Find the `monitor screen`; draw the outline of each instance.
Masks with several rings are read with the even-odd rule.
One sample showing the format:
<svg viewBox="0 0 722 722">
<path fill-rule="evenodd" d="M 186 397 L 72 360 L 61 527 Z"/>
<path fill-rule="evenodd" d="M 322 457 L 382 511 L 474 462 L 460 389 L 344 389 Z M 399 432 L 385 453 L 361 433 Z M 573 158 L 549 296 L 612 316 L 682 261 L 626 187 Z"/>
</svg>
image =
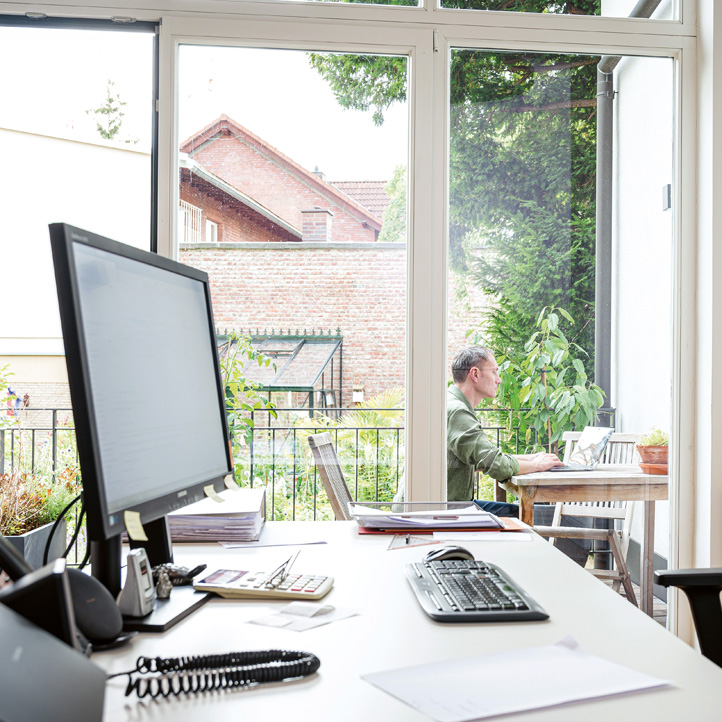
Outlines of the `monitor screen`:
<svg viewBox="0 0 722 722">
<path fill-rule="evenodd" d="M 125 512 L 138 512 L 142 523 L 155 521 L 171 511 L 201 499 L 208 485 L 222 491 L 225 477 L 233 471 L 207 273 L 64 224 L 52 224 L 50 230 L 68 372 L 81 467 L 89 540 L 96 542 L 117 536 L 125 530 Z"/>
</svg>

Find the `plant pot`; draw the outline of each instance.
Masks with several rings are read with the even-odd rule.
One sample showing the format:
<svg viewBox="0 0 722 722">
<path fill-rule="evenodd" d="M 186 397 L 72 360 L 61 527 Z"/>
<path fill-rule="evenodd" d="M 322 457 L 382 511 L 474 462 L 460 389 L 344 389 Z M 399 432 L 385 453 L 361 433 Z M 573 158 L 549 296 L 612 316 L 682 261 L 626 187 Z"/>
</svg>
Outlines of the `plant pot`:
<svg viewBox="0 0 722 722">
<path fill-rule="evenodd" d="M 640 456 L 641 461 L 646 464 L 668 464 L 668 445 L 648 446 L 638 444 L 636 448 Z"/>
<path fill-rule="evenodd" d="M 33 569 L 37 569 L 43 566 L 43 558 L 45 549 L 53 524 L 50 523 L 31 531 L 20 535 L 5 537 L 9 542 L 20 552 Z M 66 547 L 66 534 L 67 524 L 64 519 L 56 529 L 49 551 L 48 558 L 49 562 L 62 556 Z"/>
</svg>

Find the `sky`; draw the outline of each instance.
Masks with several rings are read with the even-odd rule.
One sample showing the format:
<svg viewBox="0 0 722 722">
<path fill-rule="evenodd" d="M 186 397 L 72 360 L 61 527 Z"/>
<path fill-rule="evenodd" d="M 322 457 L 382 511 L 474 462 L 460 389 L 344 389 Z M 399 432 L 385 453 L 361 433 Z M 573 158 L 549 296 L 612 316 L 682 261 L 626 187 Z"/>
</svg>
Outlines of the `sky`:
<svg viewBox="0 0 722 722">
<path fill-rule="evenodd" d="M 320 169 L 328 180 L 390 180 L 396 166 L 407 164 L 407 104 L 391 107 L 381 128 L 374 126 L 370 112 L 344 110 L 339 106 L 325 81 L 309 65 L 306 52 L 300 51 L 189 46 L 181 46 L 179 84 L 179 138 L 180 142 L 224 113 L 309 170 Z M 93 115 L 86 112 L 103 104 L 109 79 L 114 83 L 113 90 L 126 104 L 120 138 L 138 140 L 138 147 L 148 148 L 150 139 L 149 113 L 151 92 L 151 36 L 146 34 L 17 28 L 0 28 L 0 67 L 18 69 L 13 73 L 3 73 L 0 79 L 0 126 L 74 135 L 80 138 L 98 139 Z"/>
</svg>

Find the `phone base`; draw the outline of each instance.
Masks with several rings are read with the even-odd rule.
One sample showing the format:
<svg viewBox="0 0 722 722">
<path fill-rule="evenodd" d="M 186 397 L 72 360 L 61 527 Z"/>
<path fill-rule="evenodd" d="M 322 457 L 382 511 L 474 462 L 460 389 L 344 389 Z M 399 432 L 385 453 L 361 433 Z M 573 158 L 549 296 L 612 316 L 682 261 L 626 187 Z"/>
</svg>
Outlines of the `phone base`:
<svg viewBox="0 0 722 722">
<path fill-rule="evenodd" d="M 143 617 L 123 617 L 123 630 L 128 631 L 136 631 L 154 633 L 160 633 L 166 631 L 185 618 L 208 601 L 214 594 L 198 592 L 191 586 L 179 586 L 172 589 L 170 596 L 167 600 L 156 600 L 155 607 L 151 613 Z"/>
</svg>

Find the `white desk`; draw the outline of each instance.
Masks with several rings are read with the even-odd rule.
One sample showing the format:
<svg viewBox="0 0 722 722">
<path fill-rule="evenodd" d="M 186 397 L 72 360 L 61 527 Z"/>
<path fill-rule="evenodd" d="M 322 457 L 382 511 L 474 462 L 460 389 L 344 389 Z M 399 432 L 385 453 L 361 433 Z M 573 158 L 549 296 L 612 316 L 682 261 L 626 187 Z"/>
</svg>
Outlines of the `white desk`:
<svg viewBox="0 0 722 722">
<path fill-rule="evenodd" d="M 551 644 L 571 633 L 587 650 L 640 671 L 674 681 L 672 688 L 576 704 L 503 718 L 509 720 L 558 722 L 671 719 L 718 720 L 722 703 L 722 671 L 537 536 L 532 543 L 466 542 L 479 558 L 502 565 L 552 616 L 548 622 L 516 624 L 442 624 L 431 621 L 420 609 L 404 575 L 404 564 L 420 559 L 431 546 L 387 551 L 389 536 L 358 536 L 353 522 L 278 522 L 266 524 L 263 540 L 328 540 L 328 545 L 304 546 L 295 566 L 298 571 L 329 573 L 336 578 L 336 586 L 324 601 L 339 607 L 356 606 L 361 615 L 301 633 L 244 623 L 271 612 L 285 602 L 214 600 L 164 635 L 140 635 L 126 649 L 92 655 L 94 661 L 113 673 L 133 667 L 138 656 L 174 656 L 272 648 L 311 651 L 321 659 L 320 673 L 303 681 L 222 694 L 210 694 L 153 702 L 124 697 L 125 678 L 121 677 L 107 684 L 105 722 L 229 720 L 316 722 L 429 722 L 424 716 L 359 678 L 364 673 L 479 654 L 487 651 Z M 261 560 L 282 561 L 295 547 L 227 551 L 216 545 L 176 546 L 177 561 L 202 561 L 230 568 L 253 568 Z"/>
</svg>

